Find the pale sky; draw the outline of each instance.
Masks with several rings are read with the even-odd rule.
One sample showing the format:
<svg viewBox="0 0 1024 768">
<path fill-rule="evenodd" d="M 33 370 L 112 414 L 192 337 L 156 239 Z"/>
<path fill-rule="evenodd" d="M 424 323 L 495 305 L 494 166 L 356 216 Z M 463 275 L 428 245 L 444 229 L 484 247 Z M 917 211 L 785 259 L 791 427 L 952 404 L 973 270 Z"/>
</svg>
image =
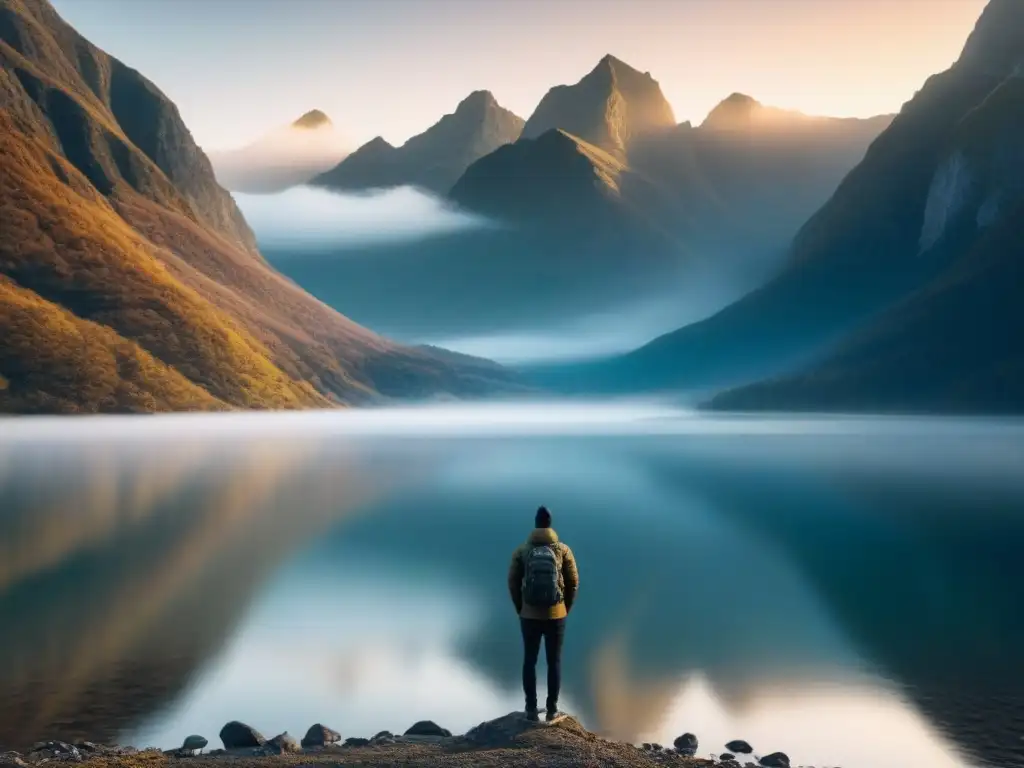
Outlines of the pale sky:
<svg viewBox="0 0 1024 768">
<path fill-rule="evenodd" d="M 206 150 L 237 147 L 315 107 L 327 113 L 355 147 L 379 134 L 396 145 L 429 127 L 474 89 L 490 89 L 502 105 L 527 118 L 550 86 L 576 82 L 608 52 L 658 79 L 679 120 L 701 121 L 714 105 L 734 91 L 744 92 L 770 105 L 835 116 L 865 116 L 896 111 L 929 77 L 955 61 L 986 0 L 51 0 L 62 15 L 90 40 L 148 76 L 175 101 L 196 139 Z"/>
</svg>

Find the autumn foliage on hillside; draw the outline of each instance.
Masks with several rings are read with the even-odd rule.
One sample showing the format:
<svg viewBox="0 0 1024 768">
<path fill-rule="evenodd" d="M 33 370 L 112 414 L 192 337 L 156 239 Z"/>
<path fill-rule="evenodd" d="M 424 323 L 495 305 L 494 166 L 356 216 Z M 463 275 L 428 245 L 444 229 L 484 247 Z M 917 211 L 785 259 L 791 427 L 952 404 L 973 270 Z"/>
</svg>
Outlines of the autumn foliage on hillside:
<svg viewBox="0 0 1024 768">
<path fill-rule="evenodd" d="M 361 402 L 379 396 L 479 393 L 505 374 L 450 364 L 435 354 L 394 344 L 347 320 L 274 271 L 259 254 L 251 231 L 229 194 L 217 184 L 209 161 L 193 140 L 173 103 L 142 75 L 94 47 L 64 22 L 46 0 L 0 0 L 0 381 L 0 412 L 145 411 L 211 408 L 302 408 Z"/>
</svg>

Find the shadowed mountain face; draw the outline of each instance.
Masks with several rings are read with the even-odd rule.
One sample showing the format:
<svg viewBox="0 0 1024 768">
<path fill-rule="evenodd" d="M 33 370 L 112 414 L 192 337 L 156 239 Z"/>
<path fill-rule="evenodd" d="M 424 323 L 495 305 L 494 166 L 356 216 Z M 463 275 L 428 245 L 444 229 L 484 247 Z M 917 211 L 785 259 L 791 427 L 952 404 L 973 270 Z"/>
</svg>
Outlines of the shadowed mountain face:
<svg viewBox="0 0 1024 768">
<path fill-rule="evenodd" d="M 523 129 L 523 120 L 499 105 L 490 92 L 476 91 L 463 100 L 452 114 L 445 115 L 438 123 L 423 133 L 413 137 L 397 149 L 379 137 L 360 148 L 336 167 L 315 178 L 313 184 L 337 190 L 360 190 L 411 185 L 441 194 L 447 192 L 470 164 L 499 147 L 518 139 Z"/>
<path fill-rule="evenodd" d="M 570 388 L 598 379 L 610 389 L 696 388 L 736 383 L 806 367 L 807 375 L 779 390 L 760 385 L 747 396 L 724 398 L 717 402 L 738 407 L 795 407 L 806 398 L 807 407 L 862 407 L 913 408 L 920 391 L 920 408 L 955 407 L 1004 407 L 1011 399 L 994 390 L 1017 382 L 1016 342 L 1021 324 L 1013 289 L 997 282 L 1017 273 L 1024 249 L 1014 217 L 1021 200 L 1020 62 L 1024 58 L 1022 5 L 1011 2 L 991 2 L 960 59 L 950 70 L 931 78 L 878 139 L 824 207 L 807 222 L 795 240 L 788 266 L 776 279 L 711 318 L 662 337 L 634 353 L 591 368 L 544 372 L 549 379 Z M 903 298 L 907 302 L 848 342 L 839 339 Z M 810 366 L 829 345 L 840 343 L 838 358 L 819 371 Z M 956 322 L 951 312 L 981 307 L 994 300 L 992 317 L 970 316 Z M 866 365 L 872 349 L 893 365 Z M 956 344 L 945 344 L 945 333 L 958 327 Z"/>
<path fill-rule="evenodd" d="M 211 152 L 209 156 L 219 183 L 232 191 L 260 194 L 274 193 L 308 182 L 319 174 L 333 167 L 348 154 L 346 143 L 326 114 L 319 110 L 312 110 L 291 123 L 271 132 L 248 145 L 234 150 Z"/>
<path fill-rule="evenodd" d="M 841 341 L 824 361 L 783 380 L 761 383 L 720 396 L 713 401 L 716 407 L 742 408 L 901 411 L 1024 411 L 1024 304 L 1021 300 L 1024 270 L 1024 77 L 1011 74 L 963 116 L 949 137 L 935 167 L 921 216 L 918 242 L 902 254 L 903 259 L 935 260 L 947 265 L 935 278 Z M 957 67 L 999 76 L 995 63 L 1015 69 L 1024 57 L 1024 13 L 1019 5 L 991 4 Z M 1016 29 L 1016 59 L 1004 46 L 1011 34 Z M 994 59 L 978 58 L 977 46 L 1000 54 Z M 982 41 L 987 31 L 999 38 L 986 45 Z"/>
<path fill-rule="evenodd" d="M 593 70 L 576 84 L 557 86 L 548 91 L 523 129 L 523 138 L 533 139 L 550 130 L 562 129 L 621 159 L 625 157 L 631 143 L 638 136 L 673 127 L 676 123 L 671 107 L 665 99 L 657 82 L 647 73 L 641 73 L 611 55 L 605 55 Z"/>
<path fill-rule="evenodd" d="M 209 161 L 193 141 L 173 104 L 146 78 L 91 45 L 61 20 L 46 0 L 0 0 L 0 145 L 5 162 L 0 187 L 4 232 L 0 249 L 0 411 L 136 411 L 224 408 L 294 408 L 368 399 L 379 393 L 424 395 L 441 391 L 478 391 L 482 383 L 473 373 L 459 385 L 461 374 L 432 354 L 395 345 L 352 323 L 276 273 L 256 251 L 253 236 L 229 194 L 217 184 Z"/>
</svg>

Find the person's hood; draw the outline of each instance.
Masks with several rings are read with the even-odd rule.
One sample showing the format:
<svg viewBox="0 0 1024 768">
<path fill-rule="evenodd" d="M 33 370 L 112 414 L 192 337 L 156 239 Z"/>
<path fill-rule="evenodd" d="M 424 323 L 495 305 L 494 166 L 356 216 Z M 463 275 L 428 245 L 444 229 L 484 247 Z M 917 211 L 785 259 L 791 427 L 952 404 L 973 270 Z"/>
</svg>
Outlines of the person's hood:
<svg viewBox="0 0 1024 768">
<path fill-rule="evenodd" d="M 553 528 L 547 528 L 535 528 L 528 537 L 527 542 L 530 546 L 540 546 L 553 544 L 559 541 L 557 534 Z"/>
</svg>

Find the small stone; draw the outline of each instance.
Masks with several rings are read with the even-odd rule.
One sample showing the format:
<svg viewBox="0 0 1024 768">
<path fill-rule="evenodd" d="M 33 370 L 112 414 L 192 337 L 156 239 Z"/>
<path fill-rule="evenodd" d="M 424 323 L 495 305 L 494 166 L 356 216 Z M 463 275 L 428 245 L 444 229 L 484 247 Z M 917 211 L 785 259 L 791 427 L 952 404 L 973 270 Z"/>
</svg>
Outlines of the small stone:
<svg viewBox="0 0 1024 768">
<path fill-rule="evenodd" d="M 719 756 L 719 760 L 723 762 L 733 761 L 736 759 L 734 755 L 730 753 L 726 752 L 727 753 L 723 753 Z"/>
<path fill-rule="evenodd" d="M 181 749 L 184 751 L 191 752 L 204 749 L 208 743 L 207 739 L 200 735 L 193 734 L 186 737 L 183 742 Z"/>
<path fill-rule="evenodd" d="M 264 742 L 264 737 L 257 731 L 246 724 L 236 721 L 231 721 L 221 729 L 219 736 L 227 750 L 260 747 Z"/>
<path fill-rule="evenodd" d="M 725 746 L 730 752 L 742 754 L 752 754 L 753 750 L 750 744 L 743 740 L 735 740 L 728 742 Z"/>
<path fill-rule="evenodd" d="M 301 746 L 305 748 L 312 747 L 322 746 L 339 742 L 341 738 L 340 734 L 332 729 L 319 723 L 310 727 L 301 741 Z"/>
<path fill-rule="evenodd" d="M 790 758 L 784 753 L 780 752 L 776 752 L 760 758 L 759 763 L 765 768 L 790 768 Z"/>
<path fill-rule="evenodd" d="M 683 755 L 689 757 L 694 756 L 698 748 L 698 739 L 693 733 L 685 733 L 674 740 L 673 745 L 678 752 Z"/>
<path fill-rule="evenodd" d="M 652 751 L 659 752 L 663 751 L 663 746 L 657 743 L 651 743 L 651 747 Z"/>
<path fill-rule="evenodd" d="M 344 742 L 343 746 L 348 747 L 361 747 L 366 746 L 370 744 L 370 740 L 365 738 L 357 737 L 349 737 Z"/>
<path fill-rule="evenodd" d="M 288 732 L 284 732 L 267 741 L 262 747 L 271 754 L 297 753 L 301 751 L 300 745 Z"/>
<path fill-rule="evenodd" d="M 372 740 L 387 739 L 393 739 L 394 735 L 390 731 L 384 730 L 379 732 L 372 737 Z"/>
<path fill-rule="evenodd" d="M 653 746 L 649 743 L 643 743 L 641 747 L 644 751 L 651 751 L 652 747 Z"/>
<path fill-rule="evenodd" d="M 409 736 L 430 736 L 451 737 L 451 732 L 441 727 L 434 722 L 429 720 L 424 720 L 416 723 L 407 730 L 404 735 Z"/>
</svg>

